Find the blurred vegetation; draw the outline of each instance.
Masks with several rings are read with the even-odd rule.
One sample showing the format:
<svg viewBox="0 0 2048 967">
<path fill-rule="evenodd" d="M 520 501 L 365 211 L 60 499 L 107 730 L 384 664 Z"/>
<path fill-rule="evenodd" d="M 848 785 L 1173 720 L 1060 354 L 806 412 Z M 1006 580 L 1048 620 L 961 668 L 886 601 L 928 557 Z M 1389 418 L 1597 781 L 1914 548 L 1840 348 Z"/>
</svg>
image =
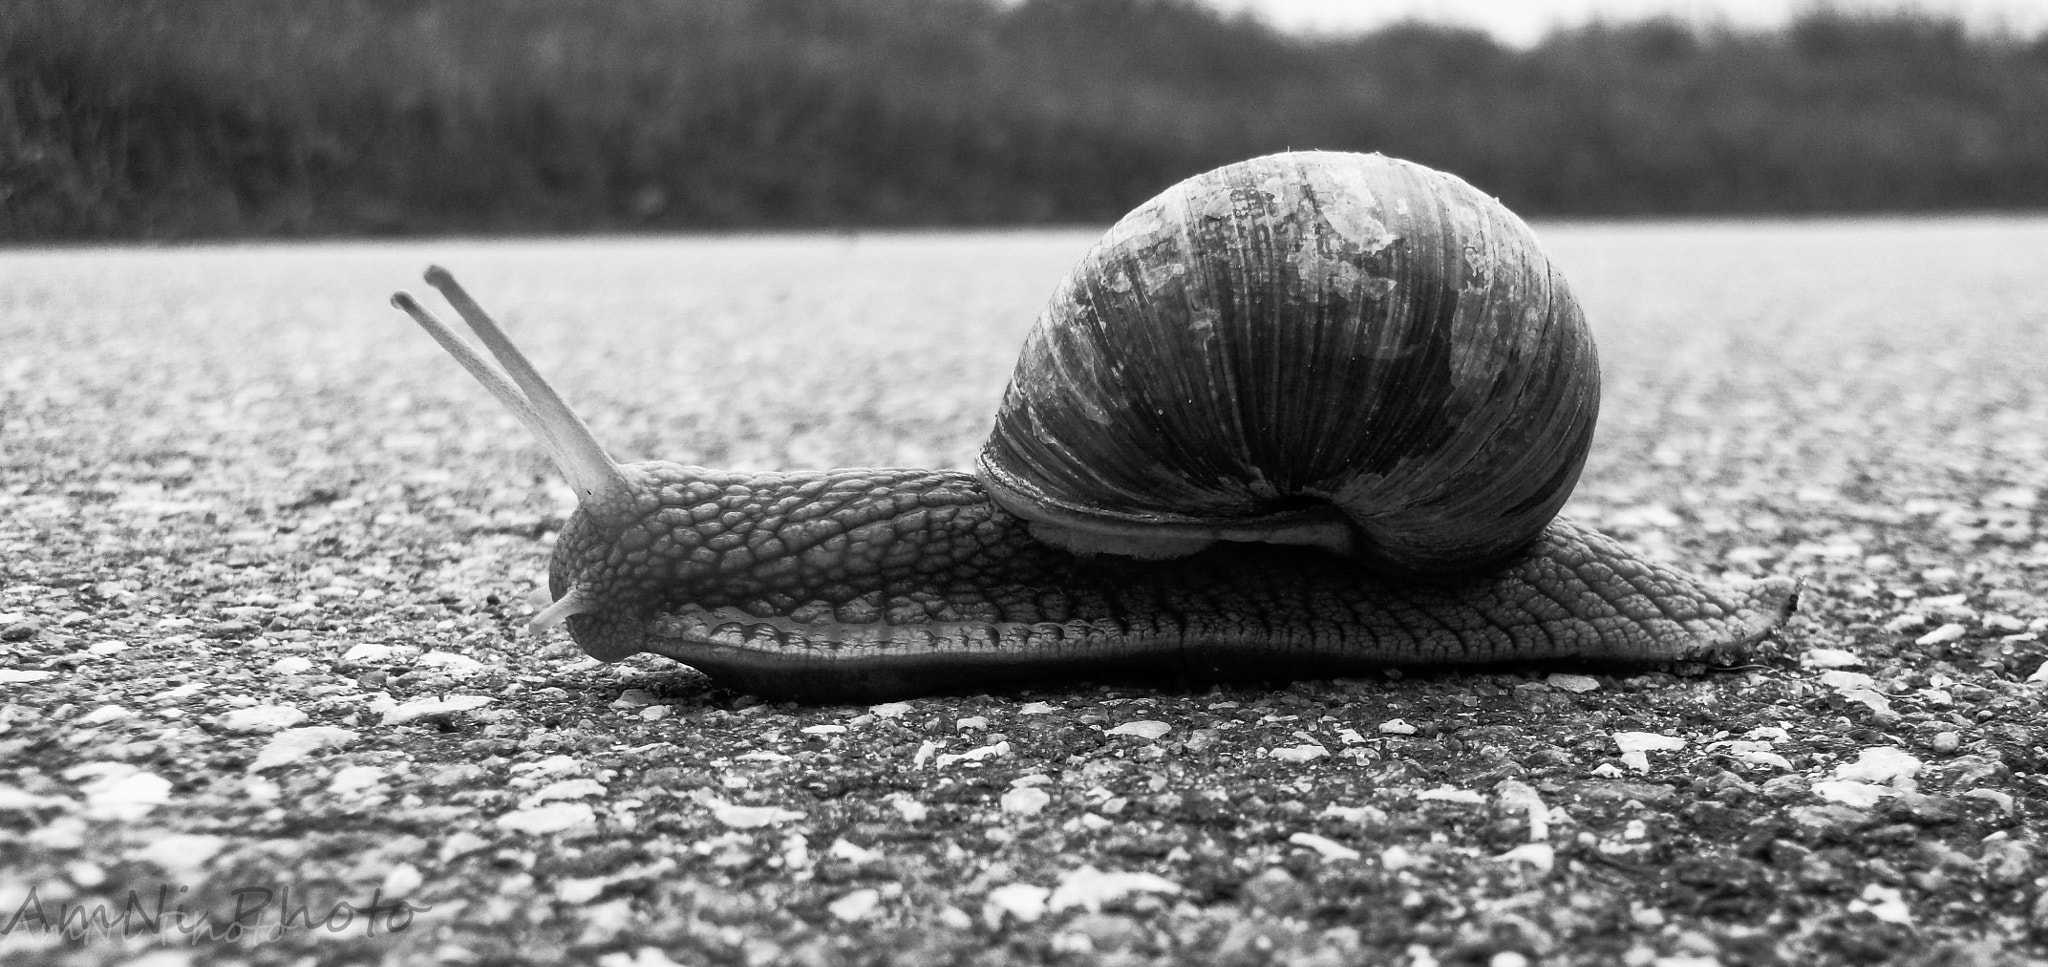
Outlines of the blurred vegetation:
<svg viewBox="0 0 2048 967">
<path fill-rule="evenodd" d="M 1702 30 L 1663 20 L 1562 31 L 1526 52 L 1465 30 L 1407 24 L 1353 39 L 1299 39 L 1176 0 L 30 0 L 0 0 L 0 238 L 15 240 L 759 226 L 1105 222 L 1183 175 L 1287 146 L 1377 150 L 1457 172 L 1527 215 L 2048 208 L 2048 38 L 1984 37 L 1924 16 L 1863 17 L 1817 9 L 1778 33 Z"/>
</svg>

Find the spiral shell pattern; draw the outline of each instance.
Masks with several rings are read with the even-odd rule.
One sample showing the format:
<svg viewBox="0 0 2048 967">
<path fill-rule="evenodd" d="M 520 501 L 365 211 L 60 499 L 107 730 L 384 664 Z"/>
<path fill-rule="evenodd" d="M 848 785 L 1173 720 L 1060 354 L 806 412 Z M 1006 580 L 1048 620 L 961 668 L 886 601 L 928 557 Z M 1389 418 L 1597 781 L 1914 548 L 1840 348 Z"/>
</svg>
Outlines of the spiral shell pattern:
<svg viewBox="0 0 2048 967">
<path fill-rule="evenodd" d="M 1540 534 L 1572 492 L 1589 449 L 1598 408 L 1599 378 L 1595 348 L 1579 307 L 1526 226 L 1502 205 L 1454 176 L 1379 155 L 1305 151 L 1267 156 L 1220 168 L 1172 186 L 1116 223 L 1066 279 L 1028 337 L 977 472 L 999 502 L 1019 516 L 1080 527 L 1219 525 L 1253 531 L 1336 506 L 1355 528 L 1355 554 L 1379 570 L 1402 576 L 1468 572 L 1500 562 Z"/>
</svg>

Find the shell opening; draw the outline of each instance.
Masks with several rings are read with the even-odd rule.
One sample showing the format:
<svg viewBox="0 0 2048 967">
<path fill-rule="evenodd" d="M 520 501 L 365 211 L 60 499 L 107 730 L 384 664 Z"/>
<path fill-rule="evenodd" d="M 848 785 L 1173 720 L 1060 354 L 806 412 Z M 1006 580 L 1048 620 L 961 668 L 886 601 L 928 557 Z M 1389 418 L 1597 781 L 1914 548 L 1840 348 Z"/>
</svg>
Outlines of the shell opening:
<svg viewBox="0 0 2048 967">
<path fill-rule="evenodd" d="M 1316 547 L 1340 556 L 1355 557 L 1362 551 L 1356 526 L 1334 506 L 1322 505 L 1241 520 L 1167 520 L 1156 517 L 1120 519 L 1109 515 L 1087 513 L 1046 500 L 1036 500 L 1024 486 L 1012 486 L 983 462 L 978 478 L 996 504 L 1027 521 L 1035 539 L 1076 554 L 1110 554 L 1146 560 L 1162 560 L 1193 555 L 1218 542 L 1263 543 Z"/>
</svg>

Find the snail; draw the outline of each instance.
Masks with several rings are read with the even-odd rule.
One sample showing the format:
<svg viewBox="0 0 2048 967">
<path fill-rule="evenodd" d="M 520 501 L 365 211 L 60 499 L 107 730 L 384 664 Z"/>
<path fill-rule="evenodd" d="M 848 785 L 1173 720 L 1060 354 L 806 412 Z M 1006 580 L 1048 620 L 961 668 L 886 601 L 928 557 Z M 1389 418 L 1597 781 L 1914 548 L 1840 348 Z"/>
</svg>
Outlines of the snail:
<svg viewBox="0 0 2048 967">
<path fill-rule="evenodd" d="M 1785 578 L 1725 589 L 1638 556 L 1598 532 L 1557 516 L 1589 452 L 1600 391 L 1597 358 L 1582 312 L 1524 224 L 1497 202 L 1453 176 L 1379 155 L 1301 151 L 1242 161 L 1176 184 L 1117 222 L 1064 281 L 1029 335 L 976 470 L 862 469 L 746 474 L 659 462 L 618 465 L 474 299 L 438 266 L 426 273 L 497 362 L 491 362 L 404 291 L 392 298 L 535 434 L 579 497 L 553 548 L 547 605 L 529 625 L 538 634 L 561 622 L 584 652 L 609 662 L 643 651 L 669 656 L 747 693 L 804 700 L 870 700 L 1052 680 L 1140 675 L 1171 681 L 1332 676 L 1382 666 L 1555 662 L 1649 664 L 1739 658 L 1785 621 L 1799 588 Z"/>
</svg>

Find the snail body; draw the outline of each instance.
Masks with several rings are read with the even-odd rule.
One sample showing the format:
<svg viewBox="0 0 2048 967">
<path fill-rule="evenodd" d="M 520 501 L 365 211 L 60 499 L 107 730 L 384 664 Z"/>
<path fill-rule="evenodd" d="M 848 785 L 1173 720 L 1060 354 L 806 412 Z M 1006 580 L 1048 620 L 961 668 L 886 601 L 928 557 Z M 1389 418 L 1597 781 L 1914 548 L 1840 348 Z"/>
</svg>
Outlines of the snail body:
<svg viewBox="0 0 2048 967">
<path fill-rule="evenodd" d="M 754 694 L 820 700 L 861 700 L 1115 674 L 1171 679 L 1331 676 L 1378 666 L 1558 661 L 1651 663 L 1738 656 L 1785 620 L 1797 594 L 1786 581 L 1730 592 L 1636 556 L 1594 531 L 1557 518 L 1589 451 L 1600 391 L 1596 356 L 1579 307 L 1519 219 L 1457 178 L 1380 156 L 1314 152 L 1256 158 L 1181 182 L 1121 219 L 1072 272 L 1030 334 L 975 473 L 898 469 L 742 474 L 657 462 L 618 466 L 478 305 L 441 269 L 427 272 L 498 362 L 491 363 L 404 293 L 394 299 L 531 428 L 580 496 L 549 567 L 550 604 L 533 623 L 540 630 L 562 620 L 583 650 L 605 661 L 654 651 Z"/>
</svg>

